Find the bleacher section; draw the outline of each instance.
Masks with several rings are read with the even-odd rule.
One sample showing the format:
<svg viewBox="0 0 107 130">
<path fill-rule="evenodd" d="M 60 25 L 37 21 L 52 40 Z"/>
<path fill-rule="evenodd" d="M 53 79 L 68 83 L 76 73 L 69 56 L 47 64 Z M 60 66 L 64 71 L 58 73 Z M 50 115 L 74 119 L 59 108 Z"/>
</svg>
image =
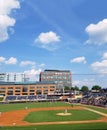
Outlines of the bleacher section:
<svg viewBox="0 0 107 130">
<path fill-rule="evenodd" d="M 47 95 L 47 99 L 54 99 L 52 100 L 56 99 L 60 99 L 61 96 L 49 95 Z"/>
<path fill-rule="evenodd" d="M 102 107 L 107 106 L 107 94 L 103 94 L 105 93 L 101 94 L 93 94 L 85 96 L 81 99 L 81 103 L 89 105 L 102 106 Z"/>
<path fill-rule="evenodd" d="M 29 102 L 31 100 L 36 100 L 37 98 L 37 96 L 35 95 L 29 95 L 28 98 Z"/>
<path fill-rule="evenodd" d="M 46 101 L 55 100 L 59 100 L 61 96 L 57 95 L 59 96 L 51 95 L 27 95 L 29 96 L 25 95 L 21 95 L 23 96 L 19 95 L 15 96 L 9 95 L 5 97 L 4 100 L 5 101 L 12 102 L 13 101 L 17 101 L 15 102 L 20 101 Z"/>
<path fill-rule="evenodd" d="M 103 107 L 107 107 L 107 93 L 89 93 L 85 95 L 81 98 L 76 98 L 78 99 L 74 98 L 70 97 L 72 96 L 67 96 L 59 94 L 49 95 L 40 95 L 42 94 L 34 95 L 17 95 L 13 96 L 11 95 L 5 96 L 3 103 L 4 102 L 31 102 L 29 101 L 34 102 L 49 101 L 66 101 L 70 103 L 80 103 L 90 105 L 100 106 Z"/>
<path fill-rule="evenodd" d="M 5 101 L 13 101 L 17 99 L 17 96 L 9 96 L 11 95 L 5 97 Z"/>
<path fill-rule="evenodd" d="M 27 100 L 28 98 L 28 96 L 17 96 L 17 100 Z"/>
</svg>

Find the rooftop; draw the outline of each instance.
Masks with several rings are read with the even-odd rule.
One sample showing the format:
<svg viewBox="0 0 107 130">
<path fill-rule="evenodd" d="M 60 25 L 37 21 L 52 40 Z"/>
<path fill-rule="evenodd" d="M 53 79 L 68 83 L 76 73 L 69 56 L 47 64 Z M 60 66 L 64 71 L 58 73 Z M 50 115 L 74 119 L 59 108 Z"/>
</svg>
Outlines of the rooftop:
<svg viewBox="0 0 107 130">
<path fill-rule="evenodd" d="M 52 72 L 70 72 L 70 70 L 44 70 L 44 72 L 50 71 L 49 72 L 51 71 Z"/>
<path fill-rule="evenodd" d="M 54 82 L 48 81 L 43 81 L 39 82 L 0 82 L 0 85 L 32 85 L 35 84 L 33 85 L 40 84 L 56 84 Z"/>
</svg>

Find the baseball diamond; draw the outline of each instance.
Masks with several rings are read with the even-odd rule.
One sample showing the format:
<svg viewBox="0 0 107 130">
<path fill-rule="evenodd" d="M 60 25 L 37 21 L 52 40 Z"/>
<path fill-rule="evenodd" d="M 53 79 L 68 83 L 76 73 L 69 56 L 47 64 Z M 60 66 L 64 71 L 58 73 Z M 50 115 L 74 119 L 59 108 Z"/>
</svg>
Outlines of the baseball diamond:
<svg viewBox="0 0 107 130">
<path fill-rule="evenodd" d="M 6 127 L 12 128 L 21 126 L 19 128 L 29 126 L 27 127 L 33 126 L 31 127 L 38 126 L 42 126 L 46 127 L 48 125 L 68 125 L 72 126 L 80 124 L 86 124 L 87 126 L 94 123 L 104 123 L 104 122 L 106 123 L 105 127 L 107 124 L 107 113 L 105 113 L 106 109 L 99 108 L 97 109 L 101 109 L 101 113 L 100 111 L 99 111 L 92 108 L 87 108 L 87 106 L 78 105 L 74 105 L 72 108 L 71 104 L 68 104 L 64 102 L 45 102 L 41 103 L 36 103 L 10 104 L 6 104 L 0 105 L 0 110 L 5 109 L 1 112 L 0 117 L 0 125 L 3 127 L 0 129 L 8 128 Z M 59 113 L 65 113 L 65 109 L 68 113 L 71 113 L 71 115 L 66 116 L 62 116 L 56 114 Z M 14 108 L 9 110 L 7 108 L 8 107 L 10 106 Z M 104 109 L 104 112 L 102 112 L 103 111 Z M 26 108 L 27 106 L 27 110 Z"/>
</svg>

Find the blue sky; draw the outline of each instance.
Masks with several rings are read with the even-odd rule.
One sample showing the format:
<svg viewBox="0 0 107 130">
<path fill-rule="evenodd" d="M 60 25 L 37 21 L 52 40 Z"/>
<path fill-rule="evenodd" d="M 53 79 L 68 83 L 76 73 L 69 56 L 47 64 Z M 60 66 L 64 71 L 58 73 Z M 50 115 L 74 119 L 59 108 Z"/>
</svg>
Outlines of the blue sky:
<svg viewBox="0 0 107 130">
<path fill-rule="evenodd" d="M 107 9 L 106 4 L 107 6 L 107 0 L 0 0 L 0 72 L 22 72 L 26 73 L 30 75 L 36 75 L 36 78 L 39 73 L 45 69 L 64 69 L 71 70 L 72 74 L 73 85 L 81 86 L 86 85 L 90 87 L 97 84 L 103 87 L 107 87 L 106 78 L 107 80 Z"/>
</svg>

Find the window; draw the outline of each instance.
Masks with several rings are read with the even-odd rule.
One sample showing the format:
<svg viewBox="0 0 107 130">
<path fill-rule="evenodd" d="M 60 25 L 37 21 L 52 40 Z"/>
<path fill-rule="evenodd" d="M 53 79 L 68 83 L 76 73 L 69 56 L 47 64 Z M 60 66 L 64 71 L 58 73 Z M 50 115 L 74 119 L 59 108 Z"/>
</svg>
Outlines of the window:
<svg viewBox="0 0 107 130">
<path fill-rule="evenodd" d="M 44 90 L 44 94 L 48 94 L 48 90 Z"/>
<path fill-rule="evenodd" d="M 42 94 L 42 91 L 41 90 L 37 90 L 36 93 L 37 94 Z"/>
<path fill-rule="evenodd" d="M 45 89 L 46 89 L 49 87 L 47 86 L 42 87 Z"/>
<path fill-rule="evenodd" d="M 15 90 L 15 92 L 20 92 L 20 90 Z"/>
<path fill-rule="evenodd" d="M 51 89 L 53 88 L 54 90 L 55 86 L 50 86 L 50 90 Z"/>
<path fill-rule="evenodd" d="M 23 86 L 23 92 L 27 92 L 28 90 L 27 86 Z"/>
<path fill-rule="evenodd" d="M 35 92 L 35 90 L 30 90 L 30 92 Z"/>
<path fill-rule="evenodd" d="M 35 86 L 30 86 L 30 89 L 35 89 Z"/>
<path fill-rule="evenodd" d="M 37 86 L 37 89 L 41 89 L 42 87 L 41 86 Z"/>
</svg>

